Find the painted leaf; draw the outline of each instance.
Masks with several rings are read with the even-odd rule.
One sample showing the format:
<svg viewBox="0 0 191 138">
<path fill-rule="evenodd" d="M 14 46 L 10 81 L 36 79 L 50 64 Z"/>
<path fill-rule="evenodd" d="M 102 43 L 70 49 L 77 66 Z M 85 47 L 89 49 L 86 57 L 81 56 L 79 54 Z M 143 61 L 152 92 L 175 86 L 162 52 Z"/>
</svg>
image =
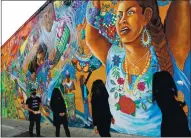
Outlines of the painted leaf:
<svg viewBox="0 0 191 138">
<path fill-rule="evenodd" d="M 116 100 L 118 97 L 118 93 L 116 91 L 114 96 Z"/>
<path fill-rule="evenodd" d="M 119 94 L 119 97 L 122 97 L 122 94 Z"/>
<path fill-rule="evenodd" d="M 148 91 L 145 92 L 147 93 L 152 93 L 152 90 L 148 90 Z"/>
<path fill-rule="evenodd" d="M 146 111 L 147 110 L 147 106 L 142 102 L 142 108 Z"/>
<path fill-rule="evenodd" d="M 140 104 L 140 100 L 138 100 L 134 102 L 136 103 L 134 104 L 139 105 Z"/>
<path fill-rule="evenodd" d="M 119 106 L 118 102 L 117 104 L 116 102 L 115 107 Z"/>
<path fill-rule="evenodd" d="M 150 103 L 152 103 L 152 99 L 148 97 L 147 96 L 147 101 Z"/>
<path fill-rule="evenodd" d="M 110 92 L 113 93 L 115 91 L 115 87 L 111 89 Z"/>
<path fill-rule="evenodd" d="M 116 85 L 116 84 L 113 80 L 109 81 L 112 83 L 110 84 Z"/>
<path fill-rule="evenodd" d="M 140 109 L 139 108 L 141 107 L 137 104 L 136 103 L 136 108 Z"/>
<path fill-rule="evenodd" d="M 135 116 L 136 113 L 135 112 L 130 115 Z"/>
<path fill-rule="evenodd" d="M 120 106 L 118 105 L 116 110 L 120 110 Z"/>
</svg>

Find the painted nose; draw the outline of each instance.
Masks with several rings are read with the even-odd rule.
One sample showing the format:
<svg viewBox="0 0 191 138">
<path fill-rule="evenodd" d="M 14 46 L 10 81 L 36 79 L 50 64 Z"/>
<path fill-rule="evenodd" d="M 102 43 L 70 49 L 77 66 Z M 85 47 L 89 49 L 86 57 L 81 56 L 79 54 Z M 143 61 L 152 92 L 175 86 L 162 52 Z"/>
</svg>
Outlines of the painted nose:
<svg viewBox="0 0 191 138">
<path fill-rule="evenodd" d="M 120 24 L 128 23 L 127 22 L 127 21 L 124 17 L 120 20 Z"/>
</svg>

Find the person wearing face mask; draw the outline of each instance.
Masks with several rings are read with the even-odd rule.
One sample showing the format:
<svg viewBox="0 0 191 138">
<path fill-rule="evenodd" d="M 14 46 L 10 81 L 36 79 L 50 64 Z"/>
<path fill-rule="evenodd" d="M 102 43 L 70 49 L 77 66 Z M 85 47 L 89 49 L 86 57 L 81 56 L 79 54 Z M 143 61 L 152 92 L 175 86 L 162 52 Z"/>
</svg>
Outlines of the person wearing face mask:
<svg viewBox="0 0 191 138">
<path fill-rule="evenodd" d="M 41 99 L 37 96 L 36 95 L 36 89 L 31 89 L 31 95 L 26 101 L 26 108 L 29 112 L 29 119 L 30 123 L 29 128 L 29 134 L 32 138 L 34 136 L 33 131 L 35 121 L 36 123 L 36 131 L 37 137 L 40 137 L 40 126 L 41 114 L 40 110 L 41 106 Z"/>
</svg>

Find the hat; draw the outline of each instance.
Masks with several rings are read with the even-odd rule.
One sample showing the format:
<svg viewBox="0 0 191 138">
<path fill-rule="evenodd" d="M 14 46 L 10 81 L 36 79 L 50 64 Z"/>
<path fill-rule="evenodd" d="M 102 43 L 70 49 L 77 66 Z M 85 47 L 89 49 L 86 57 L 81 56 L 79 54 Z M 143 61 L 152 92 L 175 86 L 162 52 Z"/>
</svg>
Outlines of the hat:
<svg viewBox="0 0 191 138">
<path fill-rule="evenodd" d="M 32 88 L 30 91 L 30 93 L 35 92 L 36 92 L 36 89 Z"/>
</svg>

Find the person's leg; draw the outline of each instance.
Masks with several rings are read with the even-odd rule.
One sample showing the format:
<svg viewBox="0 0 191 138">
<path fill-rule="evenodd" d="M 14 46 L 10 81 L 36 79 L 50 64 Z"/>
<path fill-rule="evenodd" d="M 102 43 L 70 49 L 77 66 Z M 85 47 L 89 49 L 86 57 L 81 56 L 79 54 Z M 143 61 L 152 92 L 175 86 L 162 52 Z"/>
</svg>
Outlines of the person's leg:
<svg viewBox="0 0 191 138">
<path fill-rule="evenodd" d="M 56 137 L 60 137 L 60 124 L 57 123 L 56 126 Z"/>
<path fill-rule="evenodd" d="M 111 137 L 110 132 L 111 119 L 109 122 L 109 120 L 107 121 L 103 121 L 98 127 L 99 135 L 102 137 Z"/>
<path fill-rule="evenodd" d="M 40 123 L 41 115 L 37 115 L 36 122 L 36 132 L 37 136 L 40 136 Z"/>
<path fill-rule="evenodd" d="M 70 132 L 68 126 L 67 114 L 66 116 L 65 114 L 63 124 L 65 131 L 66 136 L 69 137 L 70 137 Z"/>
<path fill-rule="evenodd" d="M 34 122 L 35 121 L 30 121 L 29 130 L 29 135 L 31 136 L 35 136 L 33 134 Z"/>
</svg>

